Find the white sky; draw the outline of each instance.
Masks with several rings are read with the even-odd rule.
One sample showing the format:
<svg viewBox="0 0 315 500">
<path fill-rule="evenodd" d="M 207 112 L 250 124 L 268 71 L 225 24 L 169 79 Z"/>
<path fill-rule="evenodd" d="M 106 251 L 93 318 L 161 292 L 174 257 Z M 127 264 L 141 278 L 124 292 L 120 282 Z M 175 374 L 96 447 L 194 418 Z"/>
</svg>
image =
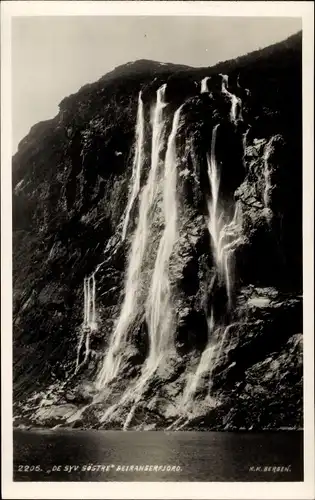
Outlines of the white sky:
<svg viewBox="0 0 315 500">
<path fill-rule="evenodd" d="M 118 65 L 141 58 L 199 66 L 210 66 L 220 61 L 230 59 L 281 40 L 301 29 L 301 19 L 297 18 L 185 17 L 140 17 L 136 16 L 124 17 L 21 17 L 12 19 L 12 77 L 13 151 L 16 151 L 18 143 L 35 123 L 55 116 L 58 111 L 58 105 L 64 97 L 76 92 L 83 85 L 95 81 Z"/>
</svg>

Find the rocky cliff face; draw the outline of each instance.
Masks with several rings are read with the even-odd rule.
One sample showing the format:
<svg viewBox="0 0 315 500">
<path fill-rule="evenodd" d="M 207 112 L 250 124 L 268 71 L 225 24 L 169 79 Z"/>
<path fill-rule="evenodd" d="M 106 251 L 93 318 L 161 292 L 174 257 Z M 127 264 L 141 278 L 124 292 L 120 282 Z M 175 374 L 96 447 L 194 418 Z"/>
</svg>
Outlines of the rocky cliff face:
<svg viewBox="0 0 315 500">
<path fill-rule="evenodd" d="M 60 111 L 54 119 L 35 125 L 21 143 L 13 161 L 13 181 L 14 393 L 16 423 L 47 426 L 64 425 L 101 428 L 123 428 L 128 419 L 128 428 L 219 429 L 302 427 L 302 222 L 301 79 L 301 33 L 284 42 L 211 68 L 200 69 L 148 61 L 138 61 L 118 68 L 60 102 Z M 138 313 L 123 345 L 119 372 L 108 385 L 100 388 L 96 383 L 118 319 L 121 313 L 125 290 L 125 280 L 134 234 L 140 223 L 137 204 L 132 208 L 126 238 L 121 237 L 128 201 L 131 195 L 135 148 L 135 129 L 140 90 L 143 104 L 143 167 L 139 182 L 143 190 L 152 167 L 152 110 L 156 103 L 156 92 L 165 83 L 165 138 L 170 137 L 174 111 L 183 104 L 175 142 L 177 167 L 178 232 L 167 266 L 167 275 L 172 301 L 174 351 L 167 363 L 154 369 L 135 400 L 124 395 L 140 376 L 153 346 L 148 322 Z M 220 201 L 227 207 L 237 204 L 241 212 L 240 232 L 233 249 L 232 312 L 225 311 L 229 287 L 220 282 L 209 227 L 209 199 L 213 209 L 213 186 L 209 185 L 210 152 L 216 129 L 215 162 L 220 172 Z M 139 311 L 154 272 L 159 244 L 165 223 L 161 206 L 164 188 L 157 182 L 157 191 L 146 251 L 143 255 Z M 97 325 L 83 324 L 84 295 L 93 293 L 84 278 L 95 277 L 95 301 Z M 197 372 L 198 378 L 188 410 L 182 410 L 188 383 Z M 241 103 L 241 113 L 233 118 L 231 95 Z M 88 333 L 88 353 L 77 349 Z M 228 75 L 228 94 L 222 91 L 222 75 Z M 209 76 L 206 92 L 200 93 L 200 81 Z M 159 152 L 164 159 L 168 148 L 166 138 Z M 209 327 L 210 311 L 218 328 Z"/>
</svg>

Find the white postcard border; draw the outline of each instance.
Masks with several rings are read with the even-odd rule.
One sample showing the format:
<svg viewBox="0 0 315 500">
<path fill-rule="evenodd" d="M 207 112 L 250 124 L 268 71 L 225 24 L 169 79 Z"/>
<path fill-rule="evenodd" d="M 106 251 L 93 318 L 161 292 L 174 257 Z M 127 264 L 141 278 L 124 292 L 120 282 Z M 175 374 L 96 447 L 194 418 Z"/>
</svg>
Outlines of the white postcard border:
<svg viewBox="0 0 315 500">
<path fill-rule="evenodd" d="M 2 358 L 2 490 L 3 498 L 80 499 L 106 498 L 113 499 L 131 498 L 147 499 L 152 498 L 183 499 L 314 499 L 314 296 L 314 284 L 313 209 L 314 193 L 313 188 L 314 86 L 314 41 L 313 20 L 314 10 L 312 2 L 256 2 L 250 1 L 224 2 L 133 1 L 127 2 L 113 1 L 6 1 L 1 3 L 1 237 L 1 336 Z M 102 482 L 59 483 L 35 482 L 13 482 L 12 437 L 12 273 L 11 173 L 12 141 L 11 78 L 11 19 L 15 16 L 69 16 L 112 15 L 141 15 L 226 16 L 301 17 L 303 25 L 303 267 L 304 295 L 303 312 L 304 336 L 304 481 L 279 483 L 263 482 L 201 482 Z"/>
</svg>

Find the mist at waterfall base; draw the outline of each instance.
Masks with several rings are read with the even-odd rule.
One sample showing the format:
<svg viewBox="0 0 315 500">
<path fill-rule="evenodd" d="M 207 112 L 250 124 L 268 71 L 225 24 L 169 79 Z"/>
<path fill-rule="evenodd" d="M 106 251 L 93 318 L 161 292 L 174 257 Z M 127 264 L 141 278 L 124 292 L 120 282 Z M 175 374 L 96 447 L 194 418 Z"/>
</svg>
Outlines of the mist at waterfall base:
<svg viewBox="0 0 315 500">
<path fill-rule="evenodd" d="M 186 481 L 303 481 L 303 433 L 267 432 L 261 433 L 235 432 L 172 432 L 104 431 L 59 429 L 54 431 L 48 430 L 26 431 L 16 430 L 14 434 L 14 481 L 21 481 Z M 40 464 L 40 471 L 34 468 Z"/>
</svg>

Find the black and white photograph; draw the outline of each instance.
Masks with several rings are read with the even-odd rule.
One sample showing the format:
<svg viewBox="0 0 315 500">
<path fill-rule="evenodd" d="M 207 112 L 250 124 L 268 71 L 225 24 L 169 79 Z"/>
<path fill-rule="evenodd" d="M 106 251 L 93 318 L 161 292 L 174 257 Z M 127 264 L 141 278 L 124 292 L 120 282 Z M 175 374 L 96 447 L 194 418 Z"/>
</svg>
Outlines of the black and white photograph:
<svg viewBox="0 0 315 500">
<path fill-rule="evenodd" d="M 12 482 L 21 486 L 41 484 L 50 499 L 50 483 L 123 483 L 127 490 L 137 483 L 174 483 L 226 483 L 238 499 L 237 483 L 255 483 L 270 483 L 289 488 L 305 483 L 305 473 L 305 350 L 312 356 L 312 319 L 305 320 L 305 224 L 303 206 L 307 163 L 304 134 L 309 132 L 304 123 L 302 64 L 305 50 L 303 15 L 285 13 L 291 2 L 283 2 L 278 15 L 248 15 L 225 1 L 225 14 L 199 15 L 196 1 L 194 15 L 182 15 L 177 1 L 177 14 L 110 14 L 52 14 L 16 15 L 10 18 L 11 109 L 9 187 L 11 210 L 2 216 L 12 220 L 10 283 L 12 343 L 7 329 L 1 328 L 9 344 L 12 381 L 4 380 L 11 392 L 10 410 L 12 449 Z M 314 6 L 301 2 L 311 17 Z M 314 498 L 305 494 L 286 498 Z"/>
</svg>

